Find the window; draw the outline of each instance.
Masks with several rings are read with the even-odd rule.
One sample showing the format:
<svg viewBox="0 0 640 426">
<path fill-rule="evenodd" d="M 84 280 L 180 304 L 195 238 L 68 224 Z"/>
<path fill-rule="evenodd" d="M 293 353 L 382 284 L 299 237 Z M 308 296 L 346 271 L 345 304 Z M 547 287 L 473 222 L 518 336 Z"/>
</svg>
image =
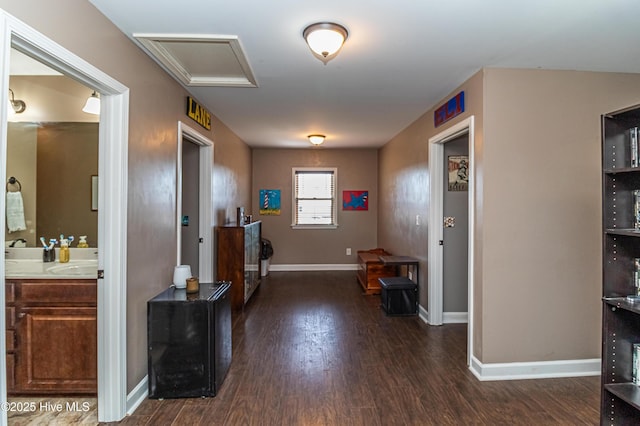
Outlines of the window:
<svg viewBox="0 0 640 426">
<path fill-rule="evenodd" d="M 336 207 L 336 192 L 337 168 L 293 168 L 293 199 L 292 226 L 297 227 L 316 227 L 334 228 L 337 226 Z"/>
</svg>

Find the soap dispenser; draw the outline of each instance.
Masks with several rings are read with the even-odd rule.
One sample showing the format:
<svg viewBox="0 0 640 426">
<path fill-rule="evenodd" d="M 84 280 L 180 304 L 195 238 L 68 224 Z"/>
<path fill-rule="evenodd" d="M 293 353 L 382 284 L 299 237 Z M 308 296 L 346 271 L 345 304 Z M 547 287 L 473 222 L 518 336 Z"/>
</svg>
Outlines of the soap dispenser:
<svg viewBox="0 0 640 426">
<path fill-rule="evenodd" d="M 86 240 L 87 236 L 80 236 L 79 239 L 80 239 L 77 245 L 78 248 L 88 248 L 89 246 Z"/>
<path fill-rule="evenodd" d="M 60 240 L 59 263 L 65 263 L 69 262 L 70 258 L 69 242 L 68 238 Z"/>
</svg>

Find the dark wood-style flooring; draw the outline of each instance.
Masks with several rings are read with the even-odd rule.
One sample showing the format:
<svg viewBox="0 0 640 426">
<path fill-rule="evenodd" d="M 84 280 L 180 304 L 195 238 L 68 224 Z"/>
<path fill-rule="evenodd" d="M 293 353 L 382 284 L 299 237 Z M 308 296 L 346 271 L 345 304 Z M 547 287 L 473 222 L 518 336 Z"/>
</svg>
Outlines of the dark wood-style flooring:
<svg viewBox="0 0 640 426">
<path fill-rule="evenodd" d="M 145 400 L 134 413 L 119 423 L 125 425 L 457 425 L 596 425 L 599 421 L 599 377 L 489 382 L 479 382 L 466 366 L 466 325 L 428 326 L 416 317 L 387 317 L 381 309 L 379 296 L 364 296 L 353 272 L 271 272 L 242 313 L 235 315 L 233 323 L 233 362 L 222 388 L 215 398 Z"/>
</svg>

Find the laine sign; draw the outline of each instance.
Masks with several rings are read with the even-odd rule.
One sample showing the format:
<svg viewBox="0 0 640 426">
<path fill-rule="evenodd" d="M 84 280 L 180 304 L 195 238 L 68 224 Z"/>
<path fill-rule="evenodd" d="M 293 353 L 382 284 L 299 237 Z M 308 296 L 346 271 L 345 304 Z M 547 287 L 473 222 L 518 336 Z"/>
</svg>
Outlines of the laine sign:
<svg viewBox="0 0 640 426">
<path fill-rule="evenodd" d="M 196 122 L 207 130 L 211 130 L 211 116 L 210 112 L 200 105 L 191 97 L 187 97 L 187 115 Z"/>
<path fill-rule="evenodd" d="M 462 91 L 452 98 L 450 100 L 434 111 L 434 126 L 437 127 L 443 124 L 458 115 L 465 111 L 464 98 L 464 91 Z"/>
</svg>

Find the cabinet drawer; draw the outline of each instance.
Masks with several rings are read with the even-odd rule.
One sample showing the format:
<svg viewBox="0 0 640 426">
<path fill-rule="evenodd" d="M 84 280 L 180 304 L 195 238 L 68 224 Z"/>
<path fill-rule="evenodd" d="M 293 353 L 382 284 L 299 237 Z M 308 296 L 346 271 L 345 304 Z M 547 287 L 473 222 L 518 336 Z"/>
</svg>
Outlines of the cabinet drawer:
<svg viewBox="0 0 640 426">
<path fill-rule="evenodd" d="M 14 328 L 15 326 L 15 307 L 7 307 L 5 308 L 6 314 L 6 327 L 9 328 Z"/>
<path fill-rule="evenodd" d="M 73 304 L 96 305 L 97 301 L 97 287 L 95 281 L 86 281 L 74 280 L 76 281 L 48 282 L 24 282 L 20 284 L 19 291 L 19 299 L 21 304 L 37 304 L 46 303 L 47 305 L 58 304 Z"/>
<path fill-rule="evenodd" d="M 15 331 L 13 330 L 6 330 L 6 348 L 7 352 L 11 352 L 15 351 Z"/>
<path fill-rule="evenodd" d="M 15 284 L 12 282 L 6 282 L 5 287 L 5 300 L 7 304 L 16 302 L 15 301 Z"/>
<path fill-rule="evenodd" d="M 6 365 L 7 369 L 6 374 L 6 378 L 7 392 L 10 393 L 14 391 L 15 387 L 15 354 L 6 354 Z"/>
</svg>

